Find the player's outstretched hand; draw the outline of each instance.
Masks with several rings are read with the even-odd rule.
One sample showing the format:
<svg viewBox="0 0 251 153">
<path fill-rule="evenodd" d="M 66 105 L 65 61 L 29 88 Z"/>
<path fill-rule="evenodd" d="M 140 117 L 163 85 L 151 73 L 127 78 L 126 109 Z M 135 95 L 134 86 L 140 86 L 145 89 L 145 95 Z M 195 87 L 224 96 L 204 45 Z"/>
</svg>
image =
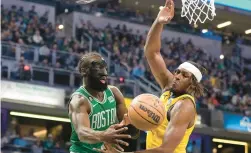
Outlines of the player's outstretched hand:
<svg viewBox="0 0 251 153">
<path fill-rule="evenodd" d="M 160 6 L 159 10 L 160 8 L 160 10 L 157 17 L 157 21 L 160 23 L 165 24 L 169 23 L 174 16 L 174 4 L 173 0 L 166 0 L 166 2 L 165 6 Z"/>
<path fill-rule="evenodd" d="M 127 134 L 120 134 L 124 132 L 129 129 L 126 126 L 125 128 L 123 124 L 115 124 L 111 126 L 105 131 L 104 130 L 102 141 L 106 143 L 112 144 L 116 144 L 128 146 L 129 144 L 126 142 L 120 139 L 124 139 L 131 138 L 131 136 Z"/>
</svg>

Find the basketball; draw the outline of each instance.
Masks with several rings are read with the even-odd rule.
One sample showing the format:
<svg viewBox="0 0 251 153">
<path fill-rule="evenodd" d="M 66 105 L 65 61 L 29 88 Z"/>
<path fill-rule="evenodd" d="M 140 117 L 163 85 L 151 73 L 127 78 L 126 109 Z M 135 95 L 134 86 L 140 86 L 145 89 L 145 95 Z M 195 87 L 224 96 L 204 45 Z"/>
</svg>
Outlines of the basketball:
<svg viewBox="0 0 251 153">
<path fill-rule="evenodd" d="M 140 130 L 147 131 L 152 130 L 158 127 L 163 121 L 166 115 L 164 105 L 157 96 L 150 94 L 142 94 L 140 95 L 139 95 L 133 99 L 128 109 L 128 116 L 130 123 Z"/>
</svg>

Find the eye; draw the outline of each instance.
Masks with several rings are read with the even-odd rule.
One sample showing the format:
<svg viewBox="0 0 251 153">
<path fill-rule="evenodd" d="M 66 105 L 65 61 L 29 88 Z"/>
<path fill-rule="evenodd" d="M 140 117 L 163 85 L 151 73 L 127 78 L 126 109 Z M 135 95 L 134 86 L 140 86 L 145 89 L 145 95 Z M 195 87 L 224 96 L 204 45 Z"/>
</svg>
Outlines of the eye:
<svg viewBox="0 0 251 153">
<path fill-rule="evenodd" d="M 180 69 L 179 71 L 178 69 L 174 71 L 174 74 L 179 74 L 180 73 Z"/>
<path fill-rule="evenodd" d="M 182 73 L 183 77 L 188 78 L 189 76 L 189 74 L 185 72 Z"/>
</svg>

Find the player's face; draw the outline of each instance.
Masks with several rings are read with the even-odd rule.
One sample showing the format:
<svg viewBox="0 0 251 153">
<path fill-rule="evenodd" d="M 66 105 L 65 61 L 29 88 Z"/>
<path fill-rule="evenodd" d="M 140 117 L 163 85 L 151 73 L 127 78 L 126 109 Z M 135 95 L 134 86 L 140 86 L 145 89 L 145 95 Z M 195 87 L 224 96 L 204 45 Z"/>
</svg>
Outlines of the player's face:
<svg viewBox="0 0 251 153">
<path fill-rule="evenodd" d="M 106 90 L 108 85 L 108 81 L 107 77 L 108 75 L 107 70 L 107 66 L 106 62 L 102 59 L 97 59 L 99 60 L 94 60 L 91 62 L 91 66 L 89 72 L 87 76 L 87 86 L 88 86 L 93 89 L 98 91 L 102 91 Z"/>
<path fill-rule="evenodd" d="M 189 86 L 191 85 L 192 81 L 192 73 L 189 72 L 184 69 L 178 69 L 174 71 L 174 80 L 172 86 L 172 90 L 174 90 L 176 92 L 181 93 L 185 93 Z"/>
</svg>

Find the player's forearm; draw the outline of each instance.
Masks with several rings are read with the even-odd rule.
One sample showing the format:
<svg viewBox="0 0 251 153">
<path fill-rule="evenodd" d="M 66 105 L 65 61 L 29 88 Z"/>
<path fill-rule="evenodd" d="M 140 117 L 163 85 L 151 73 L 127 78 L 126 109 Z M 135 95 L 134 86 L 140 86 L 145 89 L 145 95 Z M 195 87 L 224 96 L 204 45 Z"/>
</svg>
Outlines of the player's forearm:
<svg viewBox="0 0 251 153">
<path fill-rule="evenodd" d="M 89 143 L 92 144 L 102 142 L 104 137 L 104 132 L 102 131 L 95 131 L 91 129 L 87 128 L 83 128 L 79 130 L 78 133 L 78 137 L 81 142 Z"/>
<path fill-rule="evenodd" d="M 161 34 L 163 30 L 163 24 L 158 23 L 157 20 L 155 20 L 150 29 L 147 36 L 146 41 L 145 48 L 145 52 L 146 56 L 151 56 L 151 53 L 158 52 L 160 52 L 161 44 Z"/>
</svg>

